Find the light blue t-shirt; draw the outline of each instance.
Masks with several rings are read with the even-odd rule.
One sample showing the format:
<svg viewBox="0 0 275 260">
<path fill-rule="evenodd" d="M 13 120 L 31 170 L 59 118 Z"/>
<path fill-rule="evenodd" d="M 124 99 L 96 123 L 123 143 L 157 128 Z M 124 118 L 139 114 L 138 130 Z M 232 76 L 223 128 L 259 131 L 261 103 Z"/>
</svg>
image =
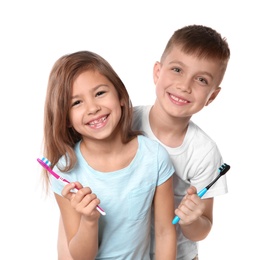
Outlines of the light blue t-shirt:
<svg viewBox="0 0 275 260">
<path fill-rule="evenodd" d="M 104 173 L 95 170 L 87 164 L 80 151 L 80 143 L 76 143 L 75 150 L 77 158 L 77 163 L 70 173 L 62 173 L 55 166 L 53 170 L 58 174 L 71 182 L 78 181 L 85 187 L 89 186 L 101 201 L 100 205 L 107 214 L 99 218 L 99 250 L 96 259 L 105 260 L 134 260 L 145 260 L 150 259 L 149 251 L 150 245 L 151 207 L 155 192 L 156 187 L 164 183 L 167 179 L 171 177 L 174 171 L 173 165 L 165 148 L 156 141 L 140 135 L 138 138 L 138 150 L 133 160 L 127 167 L 117 171 Z M 54 178 L 51 178 L 52 191 L 60 195 L 64 185 Z M 60 163 L 64 163 L 61 158 Z"/>
</svg>

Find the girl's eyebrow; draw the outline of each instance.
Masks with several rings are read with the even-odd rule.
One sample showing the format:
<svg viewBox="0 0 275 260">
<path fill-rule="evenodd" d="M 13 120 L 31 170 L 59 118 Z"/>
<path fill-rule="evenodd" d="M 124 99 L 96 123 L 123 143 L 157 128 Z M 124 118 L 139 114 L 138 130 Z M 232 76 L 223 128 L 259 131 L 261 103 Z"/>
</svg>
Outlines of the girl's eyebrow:
<svg viewBox="0 0 275 260">
<path fill-rule="evenodd" d="M 94 88 L 93 86 L 91 90 L 90 88 L 90 91 L 96 91 L 101 87 L 105 87 L 109 88 L 110 86 L 107 84 L 98 84 L 100 85 L 96 85 Z M 77 98 L 80 96 L 78 95 L 74 95 L 76 96 L 71 96 L 71 99 Z"/>
</svg>

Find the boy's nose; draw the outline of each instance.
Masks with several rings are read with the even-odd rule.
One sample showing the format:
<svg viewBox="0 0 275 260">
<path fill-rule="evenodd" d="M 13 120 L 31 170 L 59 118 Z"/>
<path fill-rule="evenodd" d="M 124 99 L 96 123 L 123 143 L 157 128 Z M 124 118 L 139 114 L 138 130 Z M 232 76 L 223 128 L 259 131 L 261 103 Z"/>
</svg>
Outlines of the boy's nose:
<svg viewBox="0 0 275 260">
<path fill-rule="evenodd" d="M 184 78 L 186 79 L 183 79 L 177 83 L 177 88 L 181 90 L 182 91 L 189 93 L 191 93 L 191 80 Z"/>
</svg>

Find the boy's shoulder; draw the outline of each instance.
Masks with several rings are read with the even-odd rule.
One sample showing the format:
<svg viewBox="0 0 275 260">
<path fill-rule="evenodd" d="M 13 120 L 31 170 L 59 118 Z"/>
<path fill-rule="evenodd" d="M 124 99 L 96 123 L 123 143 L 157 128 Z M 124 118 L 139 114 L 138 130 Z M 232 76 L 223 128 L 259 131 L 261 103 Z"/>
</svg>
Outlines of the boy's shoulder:
<svg viewBox="0 0 275 260">
<path fill-rule="evenodd" d="M 216 143 L 204 130 L 191 120 L 190 120 L 186 137 L 186 139 L 190 140 L 192 143 L 196 143 L 198 145 L 205 145 L 216 146 Z"/>
</svg>

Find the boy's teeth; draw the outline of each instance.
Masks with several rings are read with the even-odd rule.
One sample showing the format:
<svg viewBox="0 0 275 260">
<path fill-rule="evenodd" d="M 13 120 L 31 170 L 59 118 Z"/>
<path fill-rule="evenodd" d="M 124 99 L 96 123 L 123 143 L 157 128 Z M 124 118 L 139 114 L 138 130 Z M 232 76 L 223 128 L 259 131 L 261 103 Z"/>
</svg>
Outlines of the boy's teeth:
<svg viewBox="0 0 275 260">
<path fill-rule="evenodd" d="M 187 103 L 187 101 L 179 98 L 173 95 L 171 95 L 171 98 L 175 100 L 175 101 Z"/>
</svg>

